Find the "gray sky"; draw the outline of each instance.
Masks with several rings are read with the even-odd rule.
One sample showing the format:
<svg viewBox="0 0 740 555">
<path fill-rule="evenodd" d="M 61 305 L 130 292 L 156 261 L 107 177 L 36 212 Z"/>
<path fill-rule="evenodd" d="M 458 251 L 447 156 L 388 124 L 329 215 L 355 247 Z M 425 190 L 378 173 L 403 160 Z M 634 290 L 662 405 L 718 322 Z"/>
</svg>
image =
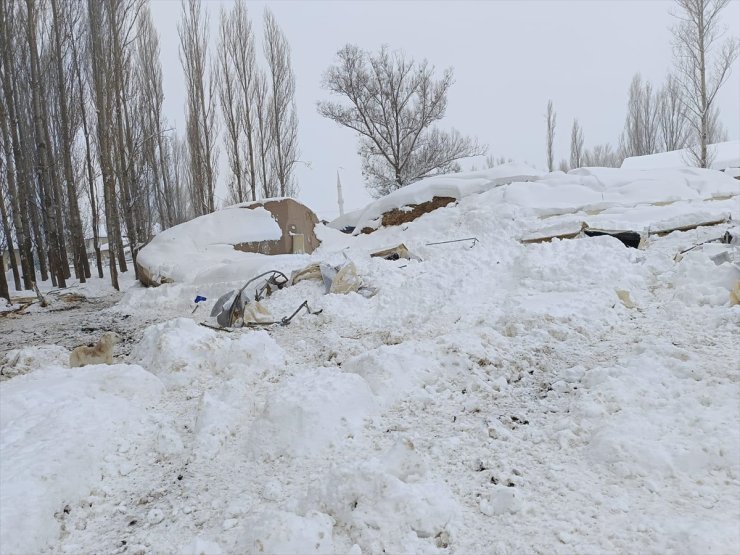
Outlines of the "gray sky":
<svg viewBox="0 0 740 555">
<path fill-rule="evenodd" d="M 317 115 L 315 101 L 328 97 L 319 81 L 340 47 L 349 42 L 374 51 L 384 43 L 419 59 L 426 58 L 438 68 L 454 67 L 455 82 L 448 97 L 448 111 L 440 126 L 479 137 L 493 155 L 511 157 L 541 168 L 545 167 L 544 114 L 549 97 L 557 110 L 556 159 L 568 157 L 570 127 L 575 116 L 583 127 L 586 147 L 609 141 L 615 146 L 623 126 L 628 87 L 633 74 L 638 71 L 658 87 L 672 64 L 671 33 L 673 2 L 666 0 L 537 0 L 472 2 L 286 1 L 271 2 L 254 1 L 247 4 L 256 31 L 261 38 L 262 9 L 268 4 L 289 40 L 295 74 L 301 160 L 310 162 L 310 168 L 298 163 L 296 173 L 300 189 L 299 197 L 325 219 L 336 217 L 336 171 L 340 168 L 347 211 L 364 206 L 370 199 L 363 186 L 354 133 Z M 182 132 L 184 128 L 184 83 L 178 52 L 177 22 L 181 16 L 179 0 L 152 0 L 152 13 L 161 36 L 166 116 Z M 740 138 L 740 62 L 736 64 L 717 101 L 730 139 Z M 740 0 L 732 0 L 722 16 L 728 35 L 740 36 Z M 211 18 L 211 55 L 215 46 L 219 11 L 228 1 L 207 0 L 203 3 Z M 220 174 L 223 178 L 227 170 L 222 159 Z M 216 191 L 223 195 L 225 184 Z"/>
</svg>

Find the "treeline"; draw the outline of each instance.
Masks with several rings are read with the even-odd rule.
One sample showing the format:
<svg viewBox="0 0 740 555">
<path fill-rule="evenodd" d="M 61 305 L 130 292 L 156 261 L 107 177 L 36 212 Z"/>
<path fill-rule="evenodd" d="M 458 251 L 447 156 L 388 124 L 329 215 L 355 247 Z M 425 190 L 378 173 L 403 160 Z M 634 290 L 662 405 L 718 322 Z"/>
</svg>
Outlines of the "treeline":
<svg viewBox="0 0 740 555">
<path fill-rule="evenodd" d="M 727 140 L 727 134 L 719 118 L 719 110 L 715 103 L 716 95 L 729 76 L 738 54 L 738 38 L 730 37 L 719 43 L 724 31 L 720 24 L 720 14 L 730 0 L 675 0 L 677 21 L 673 29 L 674 66 L 660 88 L 656 88 L 648 81 L 644 81 L 639 73 L 634 75 L 629 88 L 625 123 L 616 148 L 607 142 L 587 150 L 584 146 L 584 134 L 578 119 L 574 119 L 570 135 L 570 159 L 562 159 L 557 169 L 564 171 L 585 166 L 619 167 L 625 158 L 688 148 L 688 162 L 699 167 L 710 167 L 712 160 L 708 145 Z M 551 99 L 546 111 L 546 156 L 549 171 L 555 170 L 553 149 L 556 123 L 556 115 Z"/>
<path fill-rule="evenodd" d="M 126 272 L 140 249 L 159 231 L 216 209 L 218 204 L 296 193 L 293 169 L 298 157 L 294 81 L 288 44 L 271 12 L 264 13 L 263 65 L 258 62 L 258 49 L 244 2 L 240 0 L 228 11 L 222 10 L 217 49 L 213 56 L 208 50 L 208 21 L 198 0 L 183 0 L 179 25 L 180 55 L 186 82 L 185 131 L 179 135 L 162 113 L 164 99 L 159 41 L 147 0 L 0 0 L 0 217 L 2 221 L 0 250 L 7 249 L 16 290 L 31 289 L 37 277 L 63 288 L 72 275 L 82 283 L 95 271 L 102 279 L 106 265 L 113 287 L 118 288 L 118 272 Z M 215 193 L 219 136 L 218 104 L 224 124 L 224 142 L 229 163 L 229 198 L 220 202 Z M 0 277 L 0 296 L 9 297 L 4 272 Z"/>
</svg>

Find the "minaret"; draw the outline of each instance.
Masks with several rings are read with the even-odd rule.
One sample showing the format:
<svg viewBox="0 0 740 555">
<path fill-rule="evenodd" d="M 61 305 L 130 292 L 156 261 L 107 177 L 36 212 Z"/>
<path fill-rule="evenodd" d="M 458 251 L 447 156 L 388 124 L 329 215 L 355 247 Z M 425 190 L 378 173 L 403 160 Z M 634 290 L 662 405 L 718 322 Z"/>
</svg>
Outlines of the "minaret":
<svg viewBox="0 0 740 555">
<path fill-rule="evenodd" d="M 344 202 L 342 192 L 342 187 L 338 170 L 337 171 L 337 197 L 340 217 L 344 215 Z"/>
</svg>

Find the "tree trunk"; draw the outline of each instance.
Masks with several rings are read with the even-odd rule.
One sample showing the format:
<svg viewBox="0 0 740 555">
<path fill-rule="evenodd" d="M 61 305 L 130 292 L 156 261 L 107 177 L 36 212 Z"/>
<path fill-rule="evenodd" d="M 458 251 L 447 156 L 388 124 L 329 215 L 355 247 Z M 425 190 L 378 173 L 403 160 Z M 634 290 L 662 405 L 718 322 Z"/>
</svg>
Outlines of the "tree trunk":
<svg viewBox="0 0 740 555">
<path fill-rule="evenodd" d="M 94 86 L 96 110 L 98 116 L 97 125 L 98 147 L 102 177 L 105 204 L 106 224 L 108 235 L 109 268 L 112 286 L 119 291 L 118 274 L 116 264 L 116 255 L 118 244 L 121 239 L 115 235 L 120 231 L 117 220 L 118 216 L 115 206 L 115 181 L 111 159 L 110 144 L 111 91 L 107 76 L 109 69 L 107 62 L 103 57 L 103 50 L 101 42 L 102 24 L 100 13 L 101 6 L 97 0 L 87 0 L 89 18 L 92 78 Z"/>
<path fill-rule="evenodd" d="M 706 64 L 705 60 L 706 50 L 704 26 L 704 9 L 699 9 L 697 14 L 699 19 L 698 25 L 700 76 L 701 112 L 700 123 L 701 127 L 700 132 L 700 167 L 704 168 L 708 167 L 707 141 L 708 135 L 708 120 L 710 116 L 708 105 L 706 82 Z"/>
<path fill-rule="evenodd" d="M 59 102 L 61 125 L 61 139 L 65 178 L 67 189 L 67 196 L 71 230 L 71 239 L 74 263 L 78 279 L 83 283 L 90 274 L 80 216 L 79 208 L 73 174 L 71 155 L 72 146 L 70 134 L 70 127 L 69 108 L 66 96 L 65 78 L 62 63 L 61 31 L 59 19 L 58 0 L 51 0 L 56 51 L 55 56 L 58 85 Z"/>
<path fill-rule="evenodd" d="M 30 53 L 31 89 L 38 161 L 37 172 L 43 188 L 49 193 L 52 191 L 51 172 L 47 141 L 48 133 L 48 127 L 46 123 L 46 114 L 42 107 L 42 100 L 38 52 L 36 41 L 36 31 L 35 27 L 36 19 L 34 0 L 26 0 L 27 12 L 27 37 Z M 59 224 L 55 210 L 51 208 L 49 212 L 50 238 L 50 248 L 52 269 L 52 274 L 56 274 L 58 287 L 66 287 L 65 271 L 61 255 L 64 251 L 63 240 L 58 234 Z"/>
<path fill-rule="evenodd" d="M 10 295 L 4 269 L 1 263 L 0 266 L 0 298 L 5 298 L 10 304 Z"/>
<path fill-rule="evenodd" d="M 10 59 L 11 45 L 11 35 L 8 25 L 7 15 L 5 11 L 6 3 L 0 0 L 0 47 L 3 57 L 2 83 L 5 101 L 3 105 L 7 110 L 8 119 L 2 116 L 3 126 L 3 139 L 8 170 L 7 175 L 12 217 L 20 254 L 24 288 L 30 291 L 32 282 L 36 280 L 33 259 L 30 227 L 28 218 L 22 216 L 26 213 L 25 207 L 19 194 L 19 188 L 26 186 L 27 180 L 18 133 L 17 106 L 11 73 L 13 66 Z M 12 160 L 10 155 L 12 149 Z"/>
<path fill-rule="evenodd" d="M 13 274 L 15 289 L 17 291 L 21 290 L 21 282 L 17 264 L 8 217 L 5 200 L 3 197 L 3 191 L 1 186 L 0 189 L 0 218 L 4 234 L 6 238 L 9 257 L 9 263 Z M 7 294 L 7 284 L 4 271 L 3 269 L 0 284 L 0 296 L 2 296 L 2 282 L 5 282 L 5 289 L 6 293 L 5 297 L 9 300 L 9 296 Z"/>
</svg>

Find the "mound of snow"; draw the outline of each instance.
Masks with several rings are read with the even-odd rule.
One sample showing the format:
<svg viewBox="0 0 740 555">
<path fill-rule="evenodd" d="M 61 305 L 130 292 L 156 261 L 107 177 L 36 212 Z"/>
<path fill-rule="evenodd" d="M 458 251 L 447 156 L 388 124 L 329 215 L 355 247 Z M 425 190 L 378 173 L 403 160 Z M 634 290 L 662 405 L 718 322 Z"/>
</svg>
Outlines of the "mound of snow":
<svg viewBox="0 0 740 555">
<path fill-rule="evenodd" d="M 284 362 L 282 350 L 264 330 L 230 336 L 199 325 L 195 321 L 185 318 L 178 318 L 148 327 L 142 338 L 130 355 L 130 360 L 139 364 L 159 376 L 168 387 L 178 388 L 190 386 L 197 381 L 210 380 L 214 375 L 229 378 L 240 375 L 245 365 L 262 369 L 282 366 Z"/>
<path fill-rule="evenodd" d="M 46 550 L 50 542 L 56 541 L 60 531 L 59 522 L 54 515 L 81 498 L 100 481 L 101 475 L 115 471 L 104 461 L 124 439 L 132 445 L 154 435 L 155 425 L 146 418 L 146 408 L 158 400 L 163 388 L 159 379 L 138 366 L 120 364 L 92 366 L 72 369 L 50 368 L 37 371 L 0 384 L 0 519 L 0 553 L 38 553 Z"/>
<path fill-rule="evenodd" d="M 355 236 L 365 227 L 376 229 L 379 225 L 379 218 L 387 212 L 411 205 L 417 205 L 431 200 L 435 197 L 449 197 L 457 199 L 485 191 L 494 187 L 514 182 L 529 181 L 541 177 L 545 173 L 521 163 L 513 162 L 482 171 L 448 174 L 426 178 L 396 190 L 368 205 L 358 216 L 353 223 L 351 216 L 358 213 L 348 214 L 330 224 L 335 228 L 355 226 Z"/>
<path fill-rule="evenodd" d="M 316 453 L 332 443 L 340 443 L 361 431 L 366 418 L 375 412 L 376 406 L 372 393 L 366 382 L 357 375 L 338 372 L 334 369 L 319 368 L 301 372 L 282 383 L 268 399 L 263 413 L 253 426 L 248 442 L 250 451 L 256 454 L 283 455 L 308 455 Z"/>
<path fill-rule="evenodd" d="M 56 345 L 41 345 L 20 349 L 16 349 L 6 352 L 0 360 L 0 379 L 3 379 L 32 372 L 43 368 L 52 366 L 65 367 L 69 365 L 69 351 L 63 347 Z"/>
<path fill-rule="evenodd" d="M 435 347 L 429 344 L 413 342 L 406 342 L 399 345 L 383 346 L 352 358 L 344 362 L 342 366 L 343 371 L 357 374 L 365 379 L 380 402 L 386 404 L 391 404 L 400 400 L 429 384 L 433 383 L 443 371 L 441 361 L 442 356 L 438 353 L 430 354 Z"/>
<path fill-rule="evenodd" d="M 687 148 L 678 150 L 642 156 L 629 157 L 624 160 L 621 167 L 628 169 L 654 169 L 677 168 L 693 165 L 690 152 Z M 708 145 L 711 169 L 721 170 L 740 167 L 740 140 L 736 140 Z"/>
<path fill-rule="evenodd" d="M 364 553 L 400 552 L 407 553 L 429 553 L 432 545 L 449 537 L 449 526 L 460 517 L 461 509 L 447 486 L 433 478 L 422 457 L 409 440 L 399 440 L 381 457 L 349 464 L 331 470 L 325 478 L 318 481 L 309 491 L 305 502 L 309 506 L 315 506 L 335 519 L 337 527 L 346 531 L 352 541 L 358 544 Z"/>
</svg>

